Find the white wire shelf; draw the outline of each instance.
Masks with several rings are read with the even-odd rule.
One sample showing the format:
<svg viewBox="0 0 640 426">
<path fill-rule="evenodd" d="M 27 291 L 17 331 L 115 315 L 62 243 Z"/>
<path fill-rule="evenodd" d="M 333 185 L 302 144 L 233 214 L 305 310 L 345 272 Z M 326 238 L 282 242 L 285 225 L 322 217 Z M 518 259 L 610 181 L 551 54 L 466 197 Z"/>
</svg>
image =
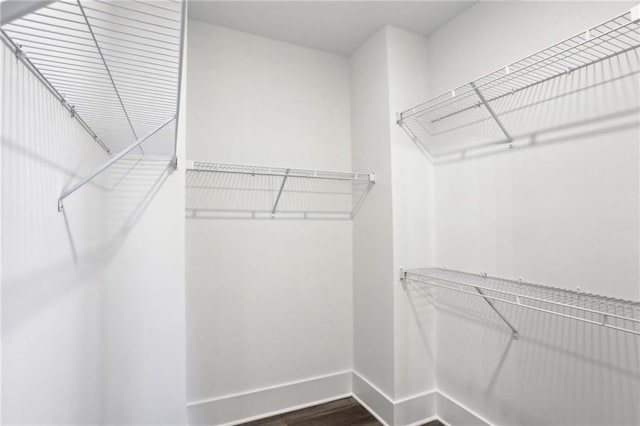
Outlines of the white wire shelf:
<svg viewBox="0 0 640 426">
<path fill-rule="evenodd" d="M 484 298 L 513 331 L 514 337 L 518 337 L 517 331 L 497 309 L 493 302 L 506 303 L 520 307 L 563 317 L 633 334 L 640 335 L 640 302 L 619 299 L 593 294 L 519 281 L 438 268 L 403 270 L 402 279 Z"/>
<path fill-rule="evenodd" d="M 177 127 L 179 112 L 186 2 L 181 0 L 157 0 L 152 2 L 129 0 L 57 0 L 34 10 L 3 25 L 0 34 L 5 45 L 12 50 L 19 59 L 61 103 L 99 145 L 112 157 L 93 172 L 61 192 L 58 201 L 58 210 L 62 211 L 64 199 L 106 170 L 133 150 L 155 157 L 171 158 L 176 166 Z"/>
<path fill-rule="evenodd" d="M 10 22 L 2 26 L 2 40 L 38 77 L 107 152 L 119 152 L 139 140 L 178 113 L 184 19 L 184 6 L 181 1 L 161 0 L 151 2 L 127 0 L 58 0 Z M 161 128 L 146 145 L 137 147 L 143 153 L 175 157 L 176 125 Z"/>
<path fill-rule="evenodd" d="M 548 48 L 418 105 L 399 114 L 398 122 L 414 141 L 421 143 L 432 156 L 447 154 L 499 144 L 511 145 L 515 140 L 533 137 L 537 133 L 565 127 L 569 124 L 583 124 L 605 117 L 624 115 L 637 115 L 640 108 L 640 84 L 638 78 L 640 71 L 640 60 L 637 49 L 640 45 L 640 5 L 630 11 Z"/>
<path fill-rule="evenodd" d="M 308 219 L 350 219 L 355 215 L 371 187 L 375 182 L 375 175 L 371 173 L 340 172 L 231 164 L 195 162 L 187 167 L 186 184 L 186 204 L 188 217 L 197 218 Z"/>
</svg>

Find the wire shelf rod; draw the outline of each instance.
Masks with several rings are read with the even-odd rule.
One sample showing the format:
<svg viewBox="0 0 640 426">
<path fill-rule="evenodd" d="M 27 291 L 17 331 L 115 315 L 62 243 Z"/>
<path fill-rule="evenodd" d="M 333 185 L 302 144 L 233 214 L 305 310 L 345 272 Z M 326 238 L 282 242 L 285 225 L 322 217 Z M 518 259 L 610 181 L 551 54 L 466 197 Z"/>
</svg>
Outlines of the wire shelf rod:
<svg viewBox="0 0 640 426">
<path fill-rule="evenodd" d="M 127 102 L 142 102 L 143 105 L 152 105 L 157 108 L 171 110 L 171 106 L 166 103 L 174 98 L 167 96 L 156 96 L 142 95 L 137 92 L 126 93 Z M 99 91 L 101 89 L 91 85 L 84 86 L 80 85 L 67 85 L 64 83 L 57 83 L 58 88 L 66 94 L 70 94 L 72 93 L 81 96 L 86 93 L 89 96 L 98 95 L 100 99 L 104 99 L 105 94 Z"/>
<path fill-rule="evenodd" d="M 84 55 L 81 53 L 98 55 L 89 49 L 77 49 L 67 46 L 39 41 L 38 42 L 14 37 L 15 41 L 24 48 L 28 49 L 30 54 L 43 50 L 46 52 L 55 52 L 70 56 L 83 57 L 89 59 L 99 59 L 99 56 L 92 56 Z M 112 58 L 121 59 L 126 62 L 115 61 L 110 58 L 110 62 L 128 64 L 132 62 L 138 62 L 143 64 L 166 68 L 173 68 L 177 71 L 179 67 L 174 61 L 168 61 L 161 59 L 146 57 L 137 54 L 117 51 L 117 52 L 131 55 L 131 57 L 127 57 L 116 55 L 112 53 L 106 53 L 105 56 Z M 146 58 L 157 60 L 165 63 L 157 63 L 139 59 Z M 49 46 L 45 50 L 40 46 Z M 103 51 L 110 50 L 103 48 Z M 82 45 L 89 47 L 89 45 Z"/>
<path fill-rule="evenodd" d="M 174 13 L 179 12 L 176 10 L 172 9 L 157 5 L 158 4 L 144 2 L 139 0 L 133 0 L 135 3 L 142 4 L 146 6 L 164 10 Z M 101 3 L 105 3 L 103 2 L 101 1 Z"/>
<path fill-rule="evenodd" d="M 80 79 L 75 78 L 71 79 L 66 78 L 60 75 L 54 76 L 49 75 L 49 79 L 53 82 L 55 80 L 57 85 L 67 85 L 72 87 L 87 88 L 106 88 L 110 87 L 102 80 Z M 119 85 L 124 88 L 134 90 L 140 94 L 146 94 L 147 97 L 153 97 L 159 99 L 173 99 L 172 94 L 165 90 L 143 87 L 120 82 Z"/>
<path fill-rule="evenodd" d="M 77 40 L 86 40 L 92 42 L 91 38 L 79 37 L 56 31 L 40 29 L 22 25 L 17 23 L 11 23 L 6 25 L 8 26 L 17 27 L 25 30 L 36 31 L 40 31 L 44 34 L 35 34 L 14 29 L 10 29 L 11 33 L 19 34 L 39 39 L 44 38 L 68 44 L 74 44 L 83 46 L 92 47 L 92 44 L 78 43 Z M 154 49 L 153 54 L 172 58 L 175 62 L 175 53 L 162 53 L 157 51 L 163 51 L 170 52 L 173 50 L 162 47 L 149 45 L 144 43 L 132 42 L 145 47 L 145 48 L 136 47 L 129 44 L 118 44 L 104 39 L 100 44 L 117 47 L 119 49 L 113 49 L 109 48 L 105 49 L 121 53 L 128 53 L 121 50 L 124 49 L 135 50 L 144 53 L 150 53 L 149 48 Z M 69 38 L 67 39 L 62 39 L 54 37 L 50 35 L 58 35 Z M 134 54 L 143 57 L 143 55 Z M 148 58 L 154 58 L 146 56 Z M 116 39 L 121 41 L 121 39 Z"/>
<path fill-rule="evenodd" d="M 89 7 L 85 5 L 84 8 L 93 12 L 113 16 L 118 18 L 140 23 L 146 25 L 167 29 L 167 30 L 179 32 L 179 28 L 171 27 L 137 19 L 125 15 L 121 15 Z M 82 17 L 82 15 L 71 10 L 59 9 L 51 6 L 46 8 L 46 10 Z M 92 15 L 90 19 L 110 23 L 110 24 L 114 23 L 113 20 L 102 18 Z M 41 12 L 34 12 L 35 15 L 56 19 L 62 19 L 55 16 L 46 15 Z M 125 24 L 118 23 L 117 25 L 124 26 L 145 31 L 143 28 Z M 158 33 L 164 36 L 168 36 L 164 33 Z"/>
<path fill-rule="evenodd" d="M 71 76 L 75 79 L 80 79 L 84 81 L 90 81 L 106 82 L 110 85 L 107 75 L 91 75 L 84 73 L 75 73 L 69 70 L 62 72 L 58 69 L 49 67 L 43 64 L 40 68 L 47 71 L 47 75 L 57 76 L 58 78 L 63 78 Z M 136 79 L 129 76 L 118 77 L 122 86 L 128 86 L 133 89 L 136 89 L 136 84 L 144 84 L 147 89 L 152 88 L 166 91 L 167 87 L 166 85 L 153 84 L 147 80 Z M 101 79 L 98 77 L 104 77 Z M 129 84 L 130 82 L 134 84 Z"/>
<path fill-rule="evenodd" d="M 128 43 L 132 43 L 154 49 L 161 49 L 176 53 L 177 49 L 164 46 L 161 46 L 135 40 L 129 37 L 136 37 L 146 39 L 153 41 L 160 41 L 156 39 L 133 35 L 126 33 L 127 37 L 119 37 L 99 32 L 100 37 L 104 37 L 119 41 L 124 41 Z M 31 30 L 32 31 L 41 31 L 47 34 L 55 34 L 73 38 L 76 39 L 91 41 L 93 39 L 89 37 L 83 37 L 53 30 L 28 26 L 17 23 L 10 23 L 9 25 Z M 29 19 L 30 18 L 22 18 L 23 21 L 36 23 L 42 25 L 89 34 L 89 31 L 75 29 L 51 23 L 45 23 Z M 164 44 L 179 45 L 176 43 L 170 43 L 163 42 Z"/>
<path fill-rule="evenodd" d="M 48 61 L 51 58 L 63 59 L 71 61 L 78 62 L 80 67 L 87 63 L 95 63 L 80 59 L 70 58 L 66 56 L 59 56 L 64 55 L 89 59 L 101 59 L 98 57 L 93 57 L 72 53 L 62 52 L 58 50 L 48 49 L 46 50 L 58 54 L 49 54 L 34 50 L 27 53 L 30 58 L 35 56 L 40 57 Z M 148 70 L 154 71 L 153 75 L 157 75 L 171 77 L 172 71 L 166 71 L 158 68 L 159 64 L 150 64 L 156 67 L 136 64 L 135 69 L 141 68 Z M 131 69 L 124 66 L 130 65 L 130 63 L 109 59 L 109 63 L 117 65 L 112 65 L 113 68 L 124 69 Z M 177 74 L 177 67 L 176 70 L 173 74 Z M 158 71 L 162 74 L 157 74 Z M 27 47 L 24 44 L 23 47 Z"/>
<path fill-rule="evenodd" d="M 111 7 L 117 8 L 125 10 L 136 13 L 142 14 L 156 18 L 161 19 L 167 20 L 178 23 L 180 22 L 180 20 L 171 18 L 165 16 L 149 13 L 151 12 L 137 10 L 135 9 L 124 6 L 116 2 L 114 3 L 107 3 L 99 0 L 95 0 L 95 3 L 107 4 Z M 65 2 L 60 2 L 63 3 L 70 4 Z"/>
<path fill-rule="evenodd" d="M 45 55 L 29 54 L 28 56 L 33 59 L 33 63 L 38 62 L 41 66 L 45 66 L 50 63 L 53 64 L 57 64 L 67 66 L 68 68 L 55 66 L 55 69 L 59 69 L 73 71 L 77 71 L 85 69 L 104 71 L 106 70 L 102 67 L 97 67 L 82 65 L 81 63 L 77 64 L 60 60 L 46 59 Z M 134 70 L 127 69 L 126 71 L 119 67 L 111 67 L 119 69 L 117 73 L 134 77 L 139 77 L 143 78 L 147 76 L 151 73 L 141 71 L 141 74 L 136 74 Z M 158 81 L 163 81 L 169 83 L 174 83 L 176 79 L 149 77 L 147 78 Z M 33 56 L 45 56 L 44 58 L 33 58 Z M 170 77 L 167 75 L 156 75 L 159 77 Z M 108 72 L 104 75 L 108 76 Z M 91 65 L 96 63 L 90 63 Z"/>
<path fill-rule="evenodd" d="M 167 37 L 167 34 L 162 32 L 120 23 L 111 21 L 93 16 L 91 16 L 91 20 L 94 20 L 104 22 L 108 22 L 112 25 L 118 25 L 122 27 L 131 28 L 135 29 L 137 31 L 142 31 Z M 111 31 L 124 34 L 131 35 L 142 38 L 146 38 L 153 41 L 171 43 L 163 40 L 151 37 L 151 38 L 137 34 L 133 34 L 112 28 L 114 27 L 104 27 L 101 25 L 92 24 L 92 27 L 107 31 Z M 33 14 L 44 18 L 55 19 L 61 21 L 70 22 L 74 24 L 82 25 L 82 23 L 72 19 L 62 18 L 58 16 L 47 15 L 41 12 L 34 12 Z M 164 27 L 169 29 L 175 32 L 175 28 Z M 34 21 L 40 23 L 47 23 L 46 22 Z M 68 12 L 75 15 L 73 12 Z M 148 25 L 154 25 L 153 23 Z"/>
</svg>

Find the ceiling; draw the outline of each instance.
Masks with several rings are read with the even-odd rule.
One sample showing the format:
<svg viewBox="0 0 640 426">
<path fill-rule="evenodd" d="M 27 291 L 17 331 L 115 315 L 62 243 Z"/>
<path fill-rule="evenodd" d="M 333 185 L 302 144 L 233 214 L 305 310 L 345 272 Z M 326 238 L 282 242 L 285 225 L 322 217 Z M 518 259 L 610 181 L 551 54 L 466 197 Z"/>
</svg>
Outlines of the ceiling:
<svg viewBox="0 0 640 426">
<path fill-rule="evenodd" d="M 224 27 L 299 45 L 344 55 L 349 55 L 380 28 L 386 24 L 392 25 L 424 35 L 429 35 L 454 17 L 473 5 L 473 1 L 343 1 L 201 1 L 189 1 L 189 18 Z"/>
</svg>

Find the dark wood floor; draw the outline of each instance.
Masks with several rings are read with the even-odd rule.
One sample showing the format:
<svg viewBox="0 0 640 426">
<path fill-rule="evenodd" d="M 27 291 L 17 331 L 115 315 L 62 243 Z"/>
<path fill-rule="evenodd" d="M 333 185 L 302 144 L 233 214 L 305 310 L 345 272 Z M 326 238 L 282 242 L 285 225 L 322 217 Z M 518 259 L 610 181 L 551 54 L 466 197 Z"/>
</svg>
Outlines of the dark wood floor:
<svg viewBox="0 0 640 426">
<path fill-rule="evenodd" d="M 382 424 L 354 399 L 349 397 L 331 402 L 271 417 L 248 423 L 244 425 L 257 426 L 300 426 L 304 425 L 319 426 L 339 426 L 343 425 L 370 426 L 378 426 Z M 444 426 L 440 422 L 434 421 L 426 424 L 423 426 Z"/>
</svg>

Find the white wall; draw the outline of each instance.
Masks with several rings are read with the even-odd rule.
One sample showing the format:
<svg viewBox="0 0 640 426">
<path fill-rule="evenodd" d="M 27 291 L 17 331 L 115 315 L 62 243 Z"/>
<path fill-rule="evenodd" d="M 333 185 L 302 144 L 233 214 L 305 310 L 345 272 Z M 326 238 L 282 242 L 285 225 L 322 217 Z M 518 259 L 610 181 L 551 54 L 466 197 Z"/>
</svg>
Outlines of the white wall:
<svg viewBox="0 0 640 426">
<path fill-rule="evenodd" d="M 101 311 L 102 281 L 100 275 L 100 265 L 88 262 L 76 265 L 64 214 L 57 212 L 57 197 L 75 173 L 84 171 L 82 164 L 104 162 L 106 154 L 2 43 L 2 267 L 2 423 L 7 424 L 100 423 L 102 406 L 100 366 L 102 362 Z M 104 238 L 102 219 L 103 202 L 101 189 L 94 184 L 68 202 L 69 221 L 77 225 L 73 227 L 75 250 L 82 256 L 95 249 Z M 79 226 L 74 220 L 73 215 L 84 218 Z"/>
<path fill-rule="evenodd" d="M 432 305 L 412 295 L 415 289 L 400 286 L 399 268 L 427 266 L 433 257 L 432 237 L 433 215 L 432 209 L 433 179 L 431 166 L 419 147 L 395 124 L 395 114 L 419 102 L 427 96 L 427 40 L 422 36 L 389 26 L 379 31 L 354 53 L 351 59 L 352 95 L 353 167 L 376 170 L 378 182 L 366 205 L 354 222 L 354 312 L 355 372 L 360 376 L 354 383 L 354 394 L 390 424 L 409 424 L 434 416 L 435 412 L 426 393 L 435 389 L 435 312 Z"/>
<path fill-rule="evenodd" d="M 285 408 L 286 398 L 266 407 L 247 402 L 236 410 L 231 394 L 247 395 L 253 390 L 340 372 L 352 369 L 352 222 L 347 220 L 272 220 L 187 218 L 187 299 L 188 401 L 206 400 L 190 406 L 190 421 L 194 423 L 219 423 Z M 187 157 L 191 160 L 330 170 L 350 170 L 349 77 L 346 58 L 197 22 L 189 21 L 189 108 Z M 241 191 L 232 191 L 227 196 L 242 198 Z M 336 388 L 342 393 L 348 391 L 341 382 Z"/>
<path fill-rule="evenodd" d="M 393 198 L 394 296 L 395 399 L 407 398 L 435 388 L 435 311 L 432 304 L 422 303 L 424 299 L 413 297 L 414 290 L 422 293 L 422 288 L 415 288 L 410 284 L 400 285 L 398 272 L 400 268 L 422 267 L 431 264 L 434 256 L 433 237 L 433 207 L 434 186 L 433 167 L 418 145 L 414 143 L 400 127 L 394 124 L 390 130 Z M 393 27 L 387 27 L 388 66 L 389 72 L 389 122 L 394 123 L 397 113 L 416 105 L 427 97 L 428 68 L 427 39 L 417 34 Z M 422 416 L 411 420 L 417 421 L 434 414 L 424 411 Z"/>
<path fill-rule="evenodd" d="M 184 184 L 181 170 L 167 176 L 169 160 L 128 157 L 66 199 L 64 213 L 57 212 L 57 198 L 61 190 L 105 161 L 108 157 L 33 76 L 3 45 L 2 116 L 2 421 L 8 424 L 184 424 L 186 420 L 185 400 L 184 259 Z"/>
<path fill-rule="evenodd" d="M 354 250 L 354 270 L 353 283 L 354 305 L 354 371 L 393 399 L 394 392 L 393 281 L 393 230 L 390 144 L 389 97 L 386 38 L 386 29 L 381 29 L 350 57 L 351 85 L 352 156 L 353 169 L 359 168 L 376 171 L 376 185 L 359 214 L 354 220 L 353 238 Z M 370 394 L 361 391 L 354 383 L 354 393 L 388 422 L 394 416 L 386 404 L 378 404 Z"/>
<path fill-rule="evenodd" d="M 639 210 L 638 128 L 588 135 L 564 142 L 435 166 L 436 265 L 527 280 L 568 288 L 580 287 L 584 290 L 611 296 L 639 300 Z M 640 351 L 636 337 L 516 308 L 500 307 L 519 330 L 521 339 L 511 342 L 507 327 L 497 318 L 484 301 L 438 291 L 438 388 L 496 424 L 637 424 L 640 420 Z M 429 38 L 429 78 L 431 95 L 437 95 L 610 18 L 630 8 L 631 3 L 478 3 Z"/>
</svg>

